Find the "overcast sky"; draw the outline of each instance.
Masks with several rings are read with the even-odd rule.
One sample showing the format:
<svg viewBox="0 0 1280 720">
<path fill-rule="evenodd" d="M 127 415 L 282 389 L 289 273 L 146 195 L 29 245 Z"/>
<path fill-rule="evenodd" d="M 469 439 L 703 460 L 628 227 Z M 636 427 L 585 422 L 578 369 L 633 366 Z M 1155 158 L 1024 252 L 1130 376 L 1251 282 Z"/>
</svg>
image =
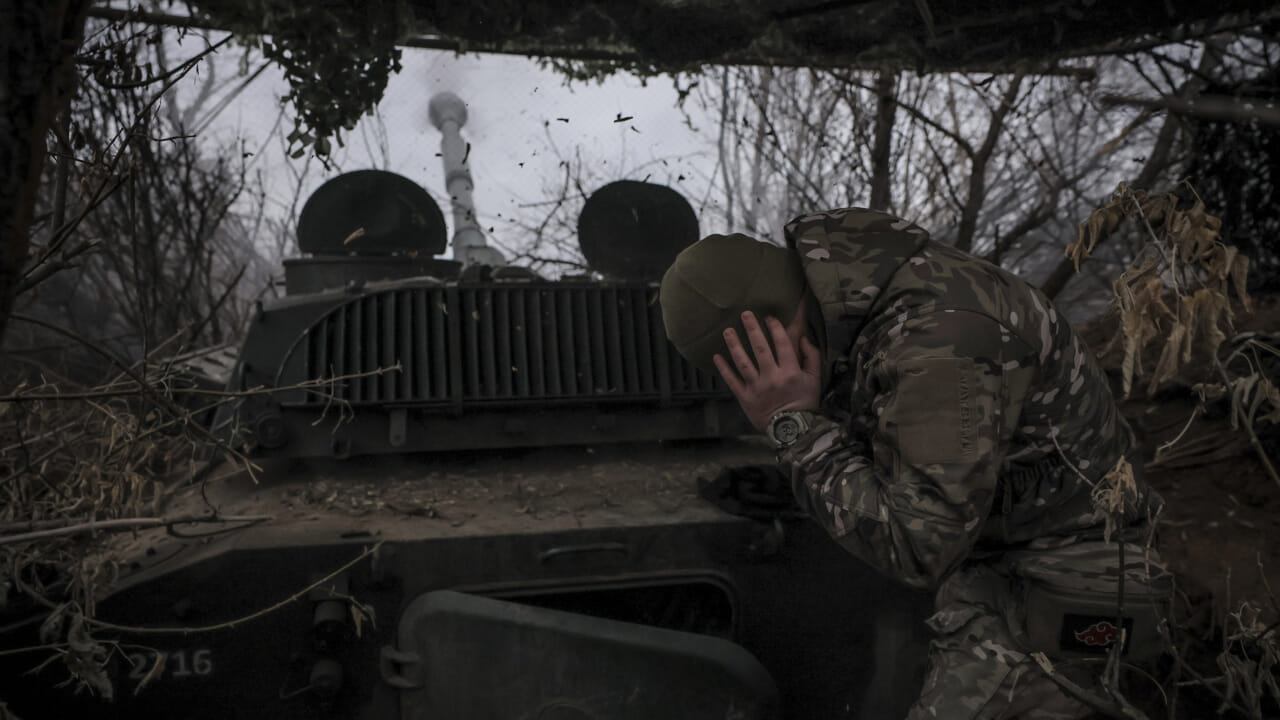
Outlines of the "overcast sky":
<svg viewBox="0 0 1280 720">
<path fill-rule="evenodd" d="M 449 90 L 467 102 L 469 118 L 461 133 L 472 146 L 469 159 L 475 184 L 474 200 L 482 228 L 491 228 L 499 245 L 520 242 L 512 220 L 536 218 L 542 211 L 539 203 L 553 197 L 563 178 L 562 158 L 580 157 L 597 184 L 619 179 L 648 180 L 677 187 L 696 208 L 704 199 L 707 178 L 714 163 L 712 129 L 707 122 L 690 122 L 676 106 L 676 92 L 669 77 L 652 78 L 647 81 L 620 73 L 601 82 L 568 84 L 563 76 L 527 58 L 501 55 L 458 55 L 452 52 L 405 48 L 402 72 L 392 77 L 376 117 L 368 117 L 346 137 L 346 147 L 333 153 L 342 172 L 375 167 L 399 173 L 422 185 L 435 199 L 452 224 L 439 151 L 441 134 L 428 120 L 428 102 L 434 94 Z M 279 141 L 269 138 L 288 87 L 275 67 L 269 67 L 222 109 L 200 137 L 214 146 L 241 139 L 254 154 L 254 167 L 266 173 L 271 206 L 281 213 L 294 193 L 296 172 L 304 162 L 288 160 Z M 242 65 L 243 50 L 237 47 L 214 58 L 219 79 L 228 79 L 254 64 Z M 324 181 L 338 174 L 312 162 L 302 180 L 303 199 Z M 204 76 L 191 75 L 180 90 L 188 98 Z M 702 232 L 720 231 L 704 224 Z M 292 123 L 285 115 L 286 133 Z"/>
</svg>

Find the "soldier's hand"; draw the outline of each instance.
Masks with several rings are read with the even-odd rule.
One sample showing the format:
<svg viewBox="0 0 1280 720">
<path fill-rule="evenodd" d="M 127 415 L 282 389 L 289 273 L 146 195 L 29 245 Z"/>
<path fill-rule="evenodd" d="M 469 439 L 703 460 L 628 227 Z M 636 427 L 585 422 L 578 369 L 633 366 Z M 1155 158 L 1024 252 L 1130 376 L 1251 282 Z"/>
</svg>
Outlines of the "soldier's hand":
<svg viewBox="0 0 1280 720">
<path fill-rule="evenodd" d="M 773 415 L 785 410 L 812 410 L 818 407 L 821 389 L 821 358 L 815 345 L 806 337 L 802 336 L 798 347 L 793 343 L 784 326 L 776 317 L 766 317 L 767 332 L 774 342 L 771 349 L 765 331 L 750 311 L 742 313 L 742 321 L 755 362 L 747 352 L 733 327 L 725 329 L 724 336 L 730 359 L 718 354 L 714 356 L 714 362 L 721 376 L 737 398 L 748 420 L 759 430 L 763 430 Z"/>
</svg>

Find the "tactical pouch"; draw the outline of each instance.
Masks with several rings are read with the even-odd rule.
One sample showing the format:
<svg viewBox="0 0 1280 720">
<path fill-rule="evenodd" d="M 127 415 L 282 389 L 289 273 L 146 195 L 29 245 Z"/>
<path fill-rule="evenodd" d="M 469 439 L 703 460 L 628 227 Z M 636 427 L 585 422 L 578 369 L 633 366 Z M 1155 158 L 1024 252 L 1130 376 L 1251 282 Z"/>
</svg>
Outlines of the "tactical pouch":
<svg viewBox="0 0 1280 720">
<path fill-rule="evenodd" d="M 1117 543 L 1085 542 L 1049 550 L 1010 553 L 1007 557 L 1017 605 L 1010 619 L 1010 630 L 1028 652 L 1042 652 L 1051 657 L 1096 657 L 1105 655 L 1120 638 L 1123 627 L 1125 639 L 1124 658 L 1132 660 L 1151 660 L 1165 649 L 1159 628 L 1169 615 L 1174 582 L 1153 551 L 1149 564 L 1142 547 L 1126 544 L 1122 610 L 1118 612 L 1120 593 L 1119 555 Z"/>
</svg>

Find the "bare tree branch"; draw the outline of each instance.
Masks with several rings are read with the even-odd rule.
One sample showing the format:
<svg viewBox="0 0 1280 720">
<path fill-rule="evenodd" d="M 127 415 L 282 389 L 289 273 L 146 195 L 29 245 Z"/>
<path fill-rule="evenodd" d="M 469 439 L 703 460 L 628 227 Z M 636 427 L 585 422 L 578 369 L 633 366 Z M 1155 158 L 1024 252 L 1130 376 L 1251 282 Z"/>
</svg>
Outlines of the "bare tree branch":
<svg viewBox="0 0 1280 720">
<path fill-rule="evenodd" d="M 986 177 L 987 167 L 997 143 L 1003 133 L 1005 118 L 1013 107 L 1021 88 L 1024 76 L 1017 73 L 1011 80 L 1007 89 L 992 112 L 982 145 L 971 156 L 971 167 L 968 194 L 962 208 L 955 246 L 961 250 L 968 251 L 972 249 L 978 214 L 983 208 L 986 198 Z"/>
<path fill-rule="evenodd" d="M 1248 98 L 1203 95 L 1187 99 L 1180 97 L 1142 98 L 1105 93 L 1099 100 L 1105 105 L 1123 105 L 1139 107 L 1150 110 L 1166 110 L 1174 114 L 1214 120 L 1223 120 L 1233 122 L 1257 122 L 1268 125 L 1280 125 L 1280 105 L 1268 100 L 1252 100 Z"/>
</svg>

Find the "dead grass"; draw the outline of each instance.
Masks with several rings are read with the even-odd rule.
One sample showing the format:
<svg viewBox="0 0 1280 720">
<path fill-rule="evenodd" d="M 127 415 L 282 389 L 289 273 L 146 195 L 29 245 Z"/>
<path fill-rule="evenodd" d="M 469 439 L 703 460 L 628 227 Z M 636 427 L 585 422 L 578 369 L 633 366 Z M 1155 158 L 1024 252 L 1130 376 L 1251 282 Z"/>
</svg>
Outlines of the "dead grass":
<svg viewBox="0 0 1280 720">
<path fill-rule="evenodd" d="M 1251 466 L 1272 481 L 1267 491 L 1273 495 L 1280 481 L 1258 433 L 1280 419 L 1280 394 L 1273 383 L 1276 347 L 1256 333 L 1236 334 L 1237 311 L 1250 313 L 1253 303 L 1246 290 L 1248 259 L 1218 240 L 1222 221 L 1208 212 L 1191 187 L 1185 184 L 1176 192 L 1152 194 L 1120 184 L 1110 200 L 1080 225 L 1079 238 L 1066 252 L 1079 265 L 1101 238 L 1119 230 L 1127 218 L 1147 242 L 1142 252 L 1113 283 L 1114 299 L 1099 326 L 1112 328 L 1098 354 L 1117 371 L 1122 398 L 1146 409 L 1136 420 L 1141 431 L 1151 412 L 1160 409 L 1159 396 L 1180 387 L 1193 402 L 1180 420 L 1164 421 L 1153 446 L 1156 452 L 1149 465 L 1151 483 L 1168 496 L 1171 517 L 1164 518 L 1162 532 L 1175 531 L 1175 543 L 1162 543 L 1167 558 L 1183 583 L 1180 610 L 1169 620 L 1169 664 L 1160 680 L 1168 703 L 1145 703 L 1147 712 L 1172 717 L 1199 717 L 1209 708 L 1215 715 L 1259 719 L 1270 717 L 1280 705 L 1280 686 L 1277 682 L 1277 601 L 1258 553 L 1260 585 L 1254 585 L 1245 599 L 1231 598 L 1231 568 L 1254 560 L 1221 553 L 1228 544 L 1215 544 L 1212 561 L 1227 568 L 1226 584 L 1205 581 L 1204 567 L 1187 562 L 1193 548 L 1219 528 L 1230 534 L 1234 512 L 1229 509 L 1222 521 L 1207 519 L 1225 501 L 1240 502 L 1227 492 L 1206 503 L 1214 492 L 1198 487 L 1195 499 L 1184 495 L 1173 473 L 1200 470 L 1199 480 L 1239 464 L 1241 453 L 1252 451 Z M 1094 500 L 1105 513 L 1124 505 L 1116 499 L 1124 493 L 1117 483 L 1100 483 Z M 1215 401 L 1226 406 L 1226 419 L 1208 420 L 1221 412 L 1209 405 Z M 1140 398 L 1135 395 L 1135 379 L 1149 378 Z"/>
</svg>

